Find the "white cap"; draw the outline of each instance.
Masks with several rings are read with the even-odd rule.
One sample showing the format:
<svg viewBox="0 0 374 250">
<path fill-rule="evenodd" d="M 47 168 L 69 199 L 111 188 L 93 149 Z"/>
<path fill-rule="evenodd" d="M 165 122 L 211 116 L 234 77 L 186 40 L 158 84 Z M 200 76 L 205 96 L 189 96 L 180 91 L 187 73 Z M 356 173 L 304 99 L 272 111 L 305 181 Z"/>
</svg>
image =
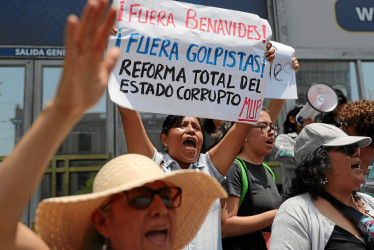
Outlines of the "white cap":
<svg viewBox="0 0 374 250">
<path fill-rule="evenodd" d="M 370 137 L 354 136 L 349 136 L 344 132 L 340 129 L 334 126 L 328 124 L 320 123 L 313 123 L 304 127 L 300 133 L 296 138 L 295 147 L 295 160 L 299 165 L 305 155 L 312 153 L 321 146 L 331 147 L 338 146 L 343 146 L 357 143 L 359 147 L 368 146 L 372 141 Z"/>
</svg>

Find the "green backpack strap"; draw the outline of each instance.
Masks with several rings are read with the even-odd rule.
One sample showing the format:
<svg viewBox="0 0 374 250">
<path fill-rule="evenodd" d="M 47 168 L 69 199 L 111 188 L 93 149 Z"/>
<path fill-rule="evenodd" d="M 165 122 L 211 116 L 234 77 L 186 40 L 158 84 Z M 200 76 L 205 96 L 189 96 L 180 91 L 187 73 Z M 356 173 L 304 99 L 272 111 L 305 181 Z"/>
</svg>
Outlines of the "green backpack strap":
<svg viewBox="0 0 374 250">
<path fill-rule="evenodd" d="M 238 157 L 236 157 L 235 161 L 238 163 L 241 168 L 242 176 L 242 181 L 243 185 L 242 192 L 240 200 L 239 207 L 239 209 L 243 201 L 245 196 L 248 189 L 248 180 L 247 175 L 245 169 L 245 164 L 242 159 L 241 159 Z"/>
<path fill-rule="evenodd" d="M 271 174 L 274 181 L 275 183 L 275 176 L 271 168 L 265 163 L 263 163 L 263 166 L 266 167 Z"/>
</svg>

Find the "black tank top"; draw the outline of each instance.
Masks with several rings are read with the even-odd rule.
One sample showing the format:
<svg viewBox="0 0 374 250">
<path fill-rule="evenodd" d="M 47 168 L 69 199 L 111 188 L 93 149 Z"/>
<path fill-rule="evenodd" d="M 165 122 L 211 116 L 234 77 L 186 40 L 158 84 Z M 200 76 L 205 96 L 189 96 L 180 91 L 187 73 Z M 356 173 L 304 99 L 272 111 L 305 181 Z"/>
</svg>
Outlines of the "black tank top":
<svg viewBox="0 0 374 250">
<path fill-rule="evenodd" d="M 343 228 L 337 225 L 335 225 L 334 229 L 326 246 L 325 245 L 325 250 L 364 250 L 368 249 L 364 243 L 359 239 L 351 233 Z"/>
</svg>

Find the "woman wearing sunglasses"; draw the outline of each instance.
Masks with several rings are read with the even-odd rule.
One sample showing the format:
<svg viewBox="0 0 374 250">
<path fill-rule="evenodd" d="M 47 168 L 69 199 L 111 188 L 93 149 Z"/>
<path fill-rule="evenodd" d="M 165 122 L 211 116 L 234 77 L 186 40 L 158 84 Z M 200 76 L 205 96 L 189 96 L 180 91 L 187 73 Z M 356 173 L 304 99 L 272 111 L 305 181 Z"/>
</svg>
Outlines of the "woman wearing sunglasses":
<svg viewBox="0 0 374 250">
<path fill-rule="evenodd" d="M 370 144 L 372 140 L 368 137 L 349 136 L 335 126 L 319 123 L 314 123 L 304 127 L 296 139 L 295 150 L 295 159 L 298 164 L 296 171 L 296 177 L 293 181 L 291 187 L 285 194 L 286 201 L 280 207 L 273 224 L 270 249 L 374 249 L 373 225 L 374 207 L 374 199 L 367 195 L 356 191 L 365 179 L 361 165 L 360 152 L 359 148 Z"/>
<path fill-rule="evenodd" d="M 266 110 L 261 110 L 260 116 L 256 125 L 252 125 L 247 134 L 243 145 L 241 151 L 229 170 L 222 184 L 229 196 L 225 199 L 221 199 L 221 217 L 223 244 L 223 249 L 267 249 L 266 243 L 265 239 L 269 238 L 270 228 L 280 202 L 280 196 L 274 180 L 272 171 L 263 162 L 265 156 L 271 153 L 274 145 L 275 136 L 279 133 L 279 128 L 273 124 L 271 118 Z"/>
<path fill-rule="evenodd" d="M 37 210 L 36 229 L 38 233 L 50 248 L 87 249 L 181 249 L 191 241 L 199 229 L 209 211 L 211 206 L 217 198 L 227 196 L 216 180 L 206 174 L 193 171 L 177 171 L 164 174 L 157 164 L 147 157 L 134 154 L 128 154 L 109 161 L 99 172 L 94 180 L 93 193 L 66 197 L 53 198 L 42 201 Z"/>
</svg>

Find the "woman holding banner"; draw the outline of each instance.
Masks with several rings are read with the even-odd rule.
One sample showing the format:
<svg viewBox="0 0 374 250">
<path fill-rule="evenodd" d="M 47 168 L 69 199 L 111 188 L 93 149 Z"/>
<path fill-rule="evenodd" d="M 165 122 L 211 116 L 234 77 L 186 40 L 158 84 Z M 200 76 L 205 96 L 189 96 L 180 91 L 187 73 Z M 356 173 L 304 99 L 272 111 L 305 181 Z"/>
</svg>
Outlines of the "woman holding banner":
<svg viewBox="0 0 374 250">
<path fill-rule="evenodd" d="M 195 117 L 169 115 L 164 121 L 161 133 L 161 141 L 166 150 L 165 154 L 158 152 L 148 137 L 138 112 L 124 108 L 118 106 L 126 139 L 128 152 L 140 154 L 150 157 L 166 172 L 184 169 L 191 169 L 203 172 L 214 177 L 219 181 L 222 181 L 244 141 L 245 136 L 250 126 L 249 124 L 239 123 L 234 124 L 232 128 L 221 142 L 204 154 L 200 154 L 203 141 L 203 135 L 200 120 Z M 218 199 L 212 207 L 205 221 L 200 230 L 194 239 L 189 245 L 187 249 L 221 249 L 221 229 L 220 202 Z M 268 61 L 273 61 L 275 51 L 269 42 L 265 56 Z"/>
<path fill-rule="evenodd" d="M 118 107 L 121 115 L 129 153 L 136 153 L 145 155 L 152 158 L 161 167 L 164 172 L 168 172 L 176 170 L 191 169 L 203 172 L 214 177 L 221 182 L 223 178 L 240 148 L 244 140 L 245 135 L 250 126 L 249 124 L 239 123 L 235 124 L 229 134 L 217 145 L 205 154 L 200 154 L 203 138 L 200 122 L 198 118 L 169 115 L 164 122 L 162 127 L 161 138 L 163 145 L 166 149 L 167 153 L 163 154 L 157 151 L 147 136 L 138 112 L 123 108 Z M 220 206 L 219 200 L 216 200 L 209 213 L 201 229 L 195 238 L 190 244 L 190 248 L 195 249 L 221 249 Z M 190 211 L 195 213 L 198 211 Z"/>
</svg>

